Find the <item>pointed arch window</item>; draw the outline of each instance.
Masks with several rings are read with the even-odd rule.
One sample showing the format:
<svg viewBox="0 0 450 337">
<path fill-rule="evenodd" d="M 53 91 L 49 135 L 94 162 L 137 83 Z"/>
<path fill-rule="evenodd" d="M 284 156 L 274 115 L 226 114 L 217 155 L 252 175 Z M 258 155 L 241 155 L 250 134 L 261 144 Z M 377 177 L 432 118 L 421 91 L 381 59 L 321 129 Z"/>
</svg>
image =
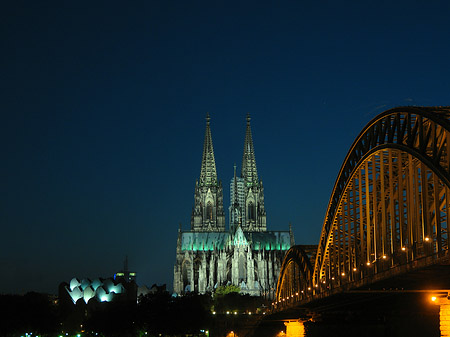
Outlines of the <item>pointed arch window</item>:
<svg viewBox="0 0 450 337">
<path fill-rule="evenodd" d="M 248 220 L 255 221 L 256 215 L 255 209 L 255 205 L 250 201 L 248 204 Z"/>
<path fill-rule="evenodd" d="M 212 221 L 213 219 L 213 210 L 211 202 L 209 202 L 207 203 L 206 212 L 206 219 Z"/>
</svg>

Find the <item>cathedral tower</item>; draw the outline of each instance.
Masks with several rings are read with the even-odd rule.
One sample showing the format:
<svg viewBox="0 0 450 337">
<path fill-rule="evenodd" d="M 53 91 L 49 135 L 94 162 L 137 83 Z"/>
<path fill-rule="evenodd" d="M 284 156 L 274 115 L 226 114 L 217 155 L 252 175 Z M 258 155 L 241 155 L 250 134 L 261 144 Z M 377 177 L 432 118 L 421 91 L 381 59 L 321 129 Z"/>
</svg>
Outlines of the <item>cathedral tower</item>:
<svg viewBox="0 0 450 337">
<path fill-rule="evenodd" d="M 244 202 L 241 206 L 242 226 L 244 231 L 266 231 L 266 213 L 264 205 L 264 190 L 262 182 L 258 178 L 255 155 L 252 137 L 250 121 L 251 119 L 248 113 L 247 116 L 247 122 L 241 173 L 241 178 L 243 182 L 243 186 L 242 190 Z"/>
<path fill-rule="evenodd" d="M 273 297 L 279 272 L 286 252 L 294 242 L 292 231 L 266 231 L 266 214 L 264 206 L 264 192 L 262 183 L 258 178 L 249 117 L 248 115 L 241 175 L 238 175 L 234 165 L 234 176 L 230 185 L 231 194 L 230 215 L 230 230 L 226 232 L 223 204 L 223 193 L 222 186 L 217 176 L 210 126 L 210 119 L 208 114 L 206 120 L 206 129 L 200 176 L 195 185 L 195 200 L 191 220 L 191 229 L 184 231 L 179 227 L 174 270 L 174 290 L 177 294 L 214 292 L 217 287 L 232 284 L 239 287 L 241 292 L 246 294 Z"/>
<path fill-rule="evenodd" d="M 200 179 L 196 181 L 194 200 L 194 205 L 191 220 L 191 231 L 225 231 L 225 216 L 223 206 L 223 191 L 221 182 L 217 179 L 217 174 L 212 140 L 210 126 L 210 117 L 207 113 L 206 122 L 206 128 L 201 167 Z"/>
</svg>

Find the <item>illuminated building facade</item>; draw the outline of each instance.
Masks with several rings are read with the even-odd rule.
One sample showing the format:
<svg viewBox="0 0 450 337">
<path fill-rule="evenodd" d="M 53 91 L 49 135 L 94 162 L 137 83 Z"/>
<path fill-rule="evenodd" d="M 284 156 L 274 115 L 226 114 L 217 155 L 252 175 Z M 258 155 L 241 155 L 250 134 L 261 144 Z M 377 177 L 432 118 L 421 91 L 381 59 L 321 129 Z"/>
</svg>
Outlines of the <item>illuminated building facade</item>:
<svg viewBox="0 0 450 337">
<path fill-rule="evenodd" d="M 223 189 L 216 170 L 209 116 L 207 116 L 206 128 L 201 167 L 200 178 L 195 184 L 194 203 L 191 220 L 191 231 L 183 231 L 180 226 L 178 233 L 176 259 L 174 270 L 174 292 L 181 294 L 191 291 L 200 293 L 211 292 L 218 286 L 231 284 L 241 287 L 241 292 L 257 295 L 273 296 L 277 281 L 277 277 L 286 251 L 295 243 L 292 231 L 267 231 L 264 201 L 264 190 L 262 182 L 258 177 L 249 116 L 248 115 L 241 172 L 241 176 L 237 177 L 235 167 L 230 186 L 229 230 L 225 230 L 225 219 L 223 203 Z"/>
<path fill-rule="evenodd" d="M 62 301 L 75 304 L 81 300 L 86 304 L 90 302 L 109 302 L 117 300 L 129 300 L 136 301 L 137 296 L 136 273 L 128 270 L 128 257 L 126 257 L 124 261 L 124 269 L 114 274 L 114 278 L 96 278 L 92 280 L 88 278 L 80 279 L 74 278 L 68 283 L 62 282 L 59 287 L 59 296 Z"/>
</svg>

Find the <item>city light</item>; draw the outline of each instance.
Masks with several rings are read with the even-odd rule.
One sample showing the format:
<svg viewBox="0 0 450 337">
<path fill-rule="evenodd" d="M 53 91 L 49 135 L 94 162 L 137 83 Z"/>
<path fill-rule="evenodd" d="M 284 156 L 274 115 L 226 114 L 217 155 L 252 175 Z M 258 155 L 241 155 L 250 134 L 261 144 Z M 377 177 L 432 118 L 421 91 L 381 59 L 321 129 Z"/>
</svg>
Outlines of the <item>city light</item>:
<svg viewBox="0 0 450 337">
<path fill-rule="evenodd" d="M 437 298 L 434 296 L 432 296 L 431 299 L 431 301 L 435 302 Z"/>
</svg>

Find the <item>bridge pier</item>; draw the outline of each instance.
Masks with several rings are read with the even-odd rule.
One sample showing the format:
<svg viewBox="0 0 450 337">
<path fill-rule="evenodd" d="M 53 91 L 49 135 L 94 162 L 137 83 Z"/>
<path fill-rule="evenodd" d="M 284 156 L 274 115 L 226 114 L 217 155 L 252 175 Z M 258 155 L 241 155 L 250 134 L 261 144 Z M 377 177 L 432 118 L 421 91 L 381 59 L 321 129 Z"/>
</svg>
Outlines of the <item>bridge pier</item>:
<svg viewBox="0 0 450 337">
<path fill-rule="evenodd" d="M 289 320 L 284 322 L 284 323 L 286 327 L 286 337 L 303 337 L 305 336 L 305 332 L 304 325 L 302 320 Z"/>
<path fill-rule="evenodd" d="M 433 296 L 431 299 L 436 305 L 439 305 L 440 309 L 439 315 L 440 329 L 440 335 L 441 337 L 448 336 L 450 337 L 450 301 L 448 296 L 442 297 Z"/>
</svg>

